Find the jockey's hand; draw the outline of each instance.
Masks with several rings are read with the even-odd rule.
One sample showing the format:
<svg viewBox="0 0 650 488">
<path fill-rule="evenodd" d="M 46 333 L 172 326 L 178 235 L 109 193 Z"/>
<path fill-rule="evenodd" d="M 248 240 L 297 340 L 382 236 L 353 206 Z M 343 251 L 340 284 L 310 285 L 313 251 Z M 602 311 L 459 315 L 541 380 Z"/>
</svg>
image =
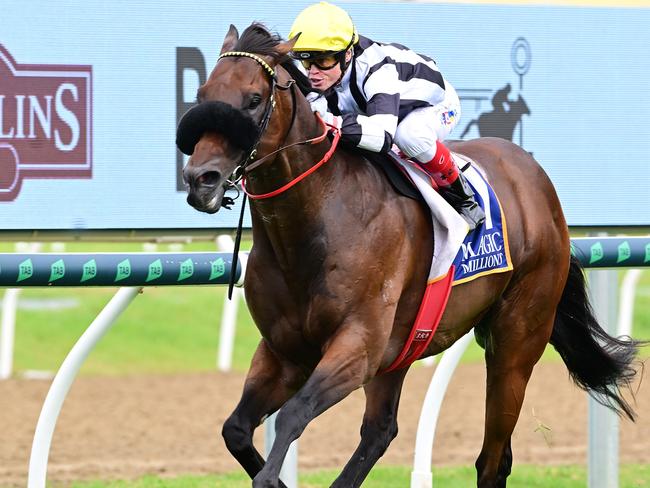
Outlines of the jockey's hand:
<svg viewBox="0 0 650 488">
<path fill-rule="evenodd" d="M 313 92 L 309 92 L 306 97 L 310 104 L 313 111 L 321 116 L 325 123 L 340 129 L 342 124 L 342 117 L 336 116 L 329 112 L 326 98 L 320 94 Z"/>
<path fill-rule="evenodd" d="M 341 131 L 343 120 L 344 119 L 340 116 L 336 116 L 329 112 L 325 112 L 327 113 L 322 117 L 325 123 L 329 125 L 334 127 L 340 131 Z"/>
<path fill-rule="evenodd" d="M 326 113 L 328 113 L 328 106 L 326 98 L 322 95 L 314 92 L 311 92 L 306 95 L 306 99 L 310 102 L 311 108 L 313 112 L 317 112 L 324 118 Z"/>
</svg>

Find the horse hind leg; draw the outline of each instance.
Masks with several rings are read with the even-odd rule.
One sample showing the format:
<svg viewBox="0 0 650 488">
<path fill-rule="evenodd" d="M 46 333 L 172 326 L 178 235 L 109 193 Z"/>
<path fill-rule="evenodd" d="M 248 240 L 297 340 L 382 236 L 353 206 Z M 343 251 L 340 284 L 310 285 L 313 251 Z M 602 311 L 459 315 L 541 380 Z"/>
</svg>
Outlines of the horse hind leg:
<svg viewBox="0 0 650 488">
<path fill-rule="evenodd" d="M 397 411 L 404 379 L 409 368 L 403 368 L 398 370 L 376 377 L 364 387 L 366 398 L 366 408 L 361 429 L 361 440 L 356 450 L 337 479 L 332 483 L 332 488 L 355 488 L 360 486 L 374 465 L 383 454 L 397 434 Z"/>
<path fill-rule="evenodd" d="M 497 309 L 492 311 L 484 324 L 487 331 L 485 356 L 487 369 L 485 428 L 483 445 L 476 463 L 478 488 L 505 488 L 512 464 L 511 438 L 522 407 L 526 387 L 534 366 L 541 356 L 550 337 L 554 322 L 555 308 L 559 292 L 548 287 L 539 287 L 541 272 L 530 273 L 509 288 Z"/>
<path fill-rule="evenodd" d="M 279 409 L 291 395 L 292 391 L 287 387 L 286 383 L 280 380 L 283 372 L 287 376 L 286 371 L 267 348 L 264 342 L 261 342 L 254 356 L 251 369 L 247 377 L 242 396 L 236 408 L 223 425 L 222 434 L 228 449 L 252 479 L 260 472 L 265 463 L 264 459 L 253 445 L 253 433 L 267 415 L 271 414 Z M 286 488 L 284 484 L 280 482 L 278 486 Z"/>
</svg>

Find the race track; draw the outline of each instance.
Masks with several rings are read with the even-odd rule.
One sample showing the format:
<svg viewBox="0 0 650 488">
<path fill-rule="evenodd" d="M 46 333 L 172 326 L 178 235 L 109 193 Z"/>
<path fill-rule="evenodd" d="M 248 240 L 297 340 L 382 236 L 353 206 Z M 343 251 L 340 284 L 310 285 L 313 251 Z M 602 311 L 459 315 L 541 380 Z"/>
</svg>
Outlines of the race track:
<svg viewBox="0 0 650 488">
<path fill-rule="evenodd" d="M 154 473 L 170 476 L 175 474 L 225 472 L 240 469 L 226 450 L 220 435 L 221 425 L 238 400 L 244 378 L 242 374 L 221 374 L 215 372 L 195 375 L 111 377 L 83 377 L 76 380 L 65 403 L 54 435 L 48 472 L 50 481 L 129 478 Z M 513 440 L 514 463 L 557 464 L 585 464 L 587 455 L 587 397 L 571 383 L 562 363 L 537 365 Z M 436 465 L 473 465 L 481 444 L 483 427 L 485 375 L 483 365 L 462 365 L 452 380 L 439 422 L 433 460 Z M 32 438 L 38 415 L 49 386 L 50 381 L 13 379 L 0 382 L 0 486 L 25 486 Z M 364 403 L 363 392 L 359 391 L 323 415 L 308 427 L 299 444 L 299 466 L 301 470 L 342 467 L 356 446 Z M 409 372 L 402 397 L 399 419 L 400 433 L 380 463 L 411 465 L 416 428 L 421 405 L 432 370 L 419 367 Z M 621 421 L 621 462 L 650 463 L 650 384 L 647 378 L 636 393 L 637 424 Z M 255 444 L 263 446 L 261 430 Z"/>
</svg>

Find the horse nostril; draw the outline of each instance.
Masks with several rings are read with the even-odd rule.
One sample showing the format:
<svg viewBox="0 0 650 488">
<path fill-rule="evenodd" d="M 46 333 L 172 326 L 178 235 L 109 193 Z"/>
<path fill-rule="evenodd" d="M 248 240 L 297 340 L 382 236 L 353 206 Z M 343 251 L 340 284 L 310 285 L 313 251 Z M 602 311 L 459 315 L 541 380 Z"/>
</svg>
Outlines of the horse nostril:
<svg viewBox="0 0 650 488">
<path fill-rule="evenodd" d="M 205 186 L 215 186 L 219 184 L 221 177 L 220 173 L 217 171 L 209 171 L 197 177 L 197 184 Z"/>
</svg>

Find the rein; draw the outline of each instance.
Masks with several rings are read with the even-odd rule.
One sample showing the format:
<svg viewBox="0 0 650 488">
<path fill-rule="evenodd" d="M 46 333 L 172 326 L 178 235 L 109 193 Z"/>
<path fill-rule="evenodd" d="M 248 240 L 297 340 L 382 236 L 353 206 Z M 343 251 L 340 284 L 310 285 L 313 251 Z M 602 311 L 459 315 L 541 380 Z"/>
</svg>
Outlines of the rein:
<svg viewBox="0 0 650 488">
<path fill-rule="evenodd" d="M 327 128 L 326 124 L 320 116 L 321 115 L 317 114 L 320 125 L 325 129 L 323 134 L 314 138 L 303 141 L 296 142 L 282 147 L 272 152 L 260 159 L 246 166 L 245 171 L 246 173 L 250 172 L 262 164 L 265 160 L 274 155 L 284 150 L 295 146 L 307 144 L 313 144 L 318 143 L 323 141 L 329 131 Z M 294 117 L 295 115 L 295 109 L 294 111 Z"/>
<path fill-rule="evenodd" d="M 244 176 L 242 179 L 242 187 L 246 195 L 253 200 L 267 199 L 281 194 L 301 181 L 314 172 L 324 164 L 329 161 L 336 149 L 341 136 L 340 129 L 332 125 L 326 124 L 317 113 L 317 118 L 324 130 L 321 135 L 311 139 L 294 143 L 283 147 L 273 152 L 261 159 L 257 161 L 253 165 L 246 168 L 246 172 L 250 172 L 268 157 L 288 148 L 299 145 L 310 144 L 315 144 L 323 141 L 331 130 L 334 135 L 332 143 L 329 149 L 320 161 L 304 172 L 278 189 L 264 194 L 252 194 L 246 188 L 246 180 Z"/>
<path fill-rule="evenodd" d="M 269 75 L 271 79 L 271 94 L 264 115 L 260 124 L 260 130 L 256 141 L 253 145 L 249 154 L 243 158 L 233 172 L 229 181 L 230 185 L 236 188 L 236 184 L 243 176 L 244 170 L 247 165 L 256 155 L 258 146 L 270 120 L 272 112 L 276 104 L 274 96 L 277 83 L 277 79 L 275 71 L 268 63 L 259 56 L 251 53 L 240 51 L 231 51 L 223 53 L 219 56 L 218 60 L 224 57 L 247 57 L 252 59 L 262 66 Z M 232 259 L 231 269 L 236 271 L 231 272 L 228 288 L 228 299 L 231 300 L 233 291 L 238 260 L 246 201 L 246 194 L 242 201 L 240 216 L 236 233 Z M 291 82 L 282 88 L 287 89 L 291 87 Z"/>
<path fill-rule="evenodd" d="M 249 153 L 241 160 L 228 181 L 231 186 L 236 188 L 236 183 L 241 180 L 245 194 L 242 203 L 233 252 L 231 268 L 236 270 L 238 262 L 238 254 L 240 246 L 243 220 L 247 195 L 252 199 L 260 199 L 273 197 L 287 190 L 312 173 L 330 159 L 336 148 L 341 135 L 340 129 L 325 123 L 320 116 L 317 117 L 324 130 L 322 134 L 314 138 L 284 146 L 256 161 L 252 162 L 257 152 L 257 148 L 269 123 L 274 108 L 276 104 L 275 97 L 275 88 L 286 90 L 290 89 L 292 97 L 292 116 L 286 138 L 292 130 L 296 116 L 295 80 L 291 79 L 284 85 L 278 85 L 275 70 L 261 57 L 252 53 L 241 51 L 229 51 L 220 55 L 218 60 L 224 57 L 247 57 L 256 61 L 267 73 L 271 79 L 271 94 L 264 114 L 259 126 L 258 136 Z M 306 144 L 314 144 L 323 141 L 331 129 L 334 133 L 334 138 L 331 146 L 321 161 L 293 180 L 279 189 L 269 193 L 260 195 L 252 195 L 246 190 L 245 185 L 244 173 L 252 171 L 271 156 L 291 147 Z M 230 276 L 228 292 L 228 298 L 231 299 L 234 285 L 234 277 L 236 273 L 232 272 Z"/>
<path fill-rule="evenodd" d="M 276 104 L 275 97 L 275 89 L 290 90 L 292 97 L 292 118 L 285 139 L 292 130 L 296 116 L 296 102 L 294 86 L 296 80 L 290 79 L 285 86 L 277 84 L 277 78 L 275 70 L 263 59 L 258 55 L 243 51 L 229 51 L 220 55 L 218 60 L 225 57 L 247 57 L 254 60 L 263 67 L 271 79 L 271 94 L 263 117 L 259 125 L 259 131 L 257 139 L 246 157 L 242 159 L 233 172 L 228 182 L 233 188 L 240 180 L 245 194 L 252 199 L 263 199 L 273 197 L 284 192 L 308 176 L 329 160 L 337 147 L 341 134 L 340 129 L 324 122 L 318 113 L 317 118 L 324 131 L 321 135 L 307 140 L 294 143 L 281 147 L 259 159 L 253 162 L 257 152 L 257 148 L 267 127 Z M 322 159 L 312 167 L 277 190 L 268 193 L 257 195 L 251 194 L 245 187 L 245 179 L 244 174 L 252 171 L 272 156 L 291 147 L 307 144 L 315 144 L 323 141 L 331 130 L 334 135 L 332 145 Z"/>
<path fill-rule="evenodd" d="M 271 81 L 271 93 L 263 116 L 260 122 L 258 135 L 256 140 L 248 154 L 242 159 L 233 172 L 229 181 L 230 185 L 234 187 L 238 181 L 242 178 L 244 169 L 257 153 L 257 148 L 268 125 L 274 108 L 276 104 L 275 97 L 275 88 L 289 89 L 295 80 L 290 80 L 286 86 L 277 85 L 277 77 L 274 69 L 262 58 L 252 53 L 241 51 L 229 51 L 223 53 L 219 56 L 218 61 L 225 57 L 247 57 L 254 60 L 261 65 L 270 77 Z"/>
</svg>

